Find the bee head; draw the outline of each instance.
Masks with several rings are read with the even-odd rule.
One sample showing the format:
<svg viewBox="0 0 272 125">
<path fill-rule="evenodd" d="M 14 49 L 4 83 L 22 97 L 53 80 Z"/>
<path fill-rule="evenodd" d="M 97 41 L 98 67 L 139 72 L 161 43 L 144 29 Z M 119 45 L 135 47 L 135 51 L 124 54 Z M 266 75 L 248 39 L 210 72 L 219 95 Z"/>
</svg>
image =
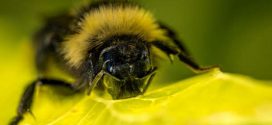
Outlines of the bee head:
<svg viewBox="0 0 272 125">
<path fill-rule="evenodd" d="M 148 73 L 152 68 L 152 66 L 148 47 L 147 46 L 144 42 L 131 42 L 127 41 L 109 47 L 103 50 L 100 57 L 103 61 L 103 67 L 106 72 L 120 79 L 127 79 L 140 78 L 146 76 Z"/>
<path fill-rule="evenodd" d="M 144 93 L 147 85 L 150 81 L 154 73 L 155 69 L 152 65 L 150 56 L 149 49 L 146 42 L 138 41 L 122 41 L 118 40 L 116 43 L 108 47 L 103 50 L 100 55 L 100 62 L 103 62 L 103 70 L 105 71 L 104 84 L 107 84 L 109 91 L 113 98 L 126 98 L 136 96 L 140 94 Z"/>
</svg>

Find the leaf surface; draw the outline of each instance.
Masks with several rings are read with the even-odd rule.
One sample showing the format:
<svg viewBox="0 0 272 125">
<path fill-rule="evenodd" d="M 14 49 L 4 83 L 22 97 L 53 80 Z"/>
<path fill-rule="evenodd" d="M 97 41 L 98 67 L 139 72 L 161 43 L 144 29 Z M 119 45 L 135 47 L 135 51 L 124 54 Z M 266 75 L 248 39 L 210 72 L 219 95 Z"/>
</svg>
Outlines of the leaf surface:
<svg viewBox="0 0 272 125">
<path fill-rule="evenodd" d="M 219 70 L 215 70 L 210 72 L 187 79 L 156 90 L 149 91 L 145 94 L 134 98 L 119 100 L 110 100 L 93 95 L 89 96 L 83 93 L 74 94 L 63 88 L 56 88 L 45 86 L 38 86 L 35 95 L 34 104 L 32 108 L 33 116 L 29 113 L 25 115 L 25 119 L 20 124 L 29 124 L 42 125 L 46 124 L 53 125 L 131 125 L 168 125 L 191 124 L 272 124 L 272 88 L 263 82 L 244 76 L 233 74 L 223 73 Z"/>
</svg>

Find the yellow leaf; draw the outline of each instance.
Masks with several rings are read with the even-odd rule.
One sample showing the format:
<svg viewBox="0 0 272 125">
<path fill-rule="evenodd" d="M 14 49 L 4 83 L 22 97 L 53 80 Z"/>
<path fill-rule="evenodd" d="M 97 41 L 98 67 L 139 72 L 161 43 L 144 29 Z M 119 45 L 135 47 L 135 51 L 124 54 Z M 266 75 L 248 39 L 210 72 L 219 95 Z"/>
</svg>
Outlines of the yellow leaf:
<svg viewBox="0 0 272 125">
<path fill-rule="evenodd" d="M 32 110 L 35 117 L 30 114 L 26 114 L 24 119 L 21 123 L 22 125 L 29 124 L 42 125 L 46 124 L 55 125 L 76 125 L 138 125 L 170 125 L 193 124 L 272 124 L 272 88 L 261 81 L 258 81 L 245 76 L 223 73 L 218 70 L 214 70 L 214 71 L 184 80 L 163 88 L 147 92 L 146 94 L 134 98 L 119 100 L 111 100 L 95 96 L 96 95 L 88 96 L 83 93 L 74 94 L 63 88 L 57 88 L 46 86 L 38 86 L 35 95 L 34 104 Z"/>
</svg>

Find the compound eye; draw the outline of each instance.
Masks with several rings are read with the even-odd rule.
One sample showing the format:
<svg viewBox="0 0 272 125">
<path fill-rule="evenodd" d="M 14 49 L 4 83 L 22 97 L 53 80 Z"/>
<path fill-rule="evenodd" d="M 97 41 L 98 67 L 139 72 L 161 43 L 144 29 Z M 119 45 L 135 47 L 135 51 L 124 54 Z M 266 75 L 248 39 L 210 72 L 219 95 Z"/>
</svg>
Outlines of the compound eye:
<svg viewBox="0 0 272 125">
<path fill-rule="evenodd" d="M 111 61 L 106 61 L 104 66 L 103 66 L 105 71 L 111 75 L 117 77 L 119 79 L 123 78 L 122 77 L 121 73 L 122 75 L 123 73 L 121 69 L 123 68 L 119 66 L 117 66 Z"/>
<path fill-rule="evenodd" d="M 113 66 L 112 62 L 108 61 L 107 63 L 106 61 L 105 69 L 108 73 L 113 74 L 114 74 L 113 71 L 114 73 Z"/>
</svg>

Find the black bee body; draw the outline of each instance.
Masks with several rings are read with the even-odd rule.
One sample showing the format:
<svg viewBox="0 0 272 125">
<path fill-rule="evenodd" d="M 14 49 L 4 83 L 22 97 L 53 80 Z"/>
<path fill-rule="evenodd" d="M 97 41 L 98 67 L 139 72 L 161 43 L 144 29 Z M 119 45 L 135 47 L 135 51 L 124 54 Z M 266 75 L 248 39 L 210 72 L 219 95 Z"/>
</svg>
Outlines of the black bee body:
<svg viewBox="0 0 272 125">
<path fill-rule="evenodd" d="M 82 8 L 75 13 L 66 13 L 48 19 L 45 25 L 36 35 L 34 40 L 36 47 L 36 65 L 41 77 L 28 86 L 23 94 L 20 104 L 17 111 L 17 116 L 12 120 L 11 124 L 16 124 L 23 118 L 23 114 L 30 110 L 36 85 L 55 85 L 67 87 L 80 92 L 85 91 L 89 94 L 94 90 L 102 90 L 108 92 L 113 99 L 119 99 L 132 97 L 143 94 L 147 88 L 155 74 L 157 64 L 155 58 L 158 56 L 157 49 L 169 56 L 172 55 L 176 56 L 184 63 L 195 71 L 206 71 L 213 67 L 203 68 L 193 61 L 183 45 L 172 30 L 154 19 L 151 13 L 140 6 L 127 0 L 101 0 L 91 3 L 87 6 Z M 54 62 L 58 64 L 60 68 L 67 73 L 72 75 L 75 80 L 75 83 L 69 83 L 59 80 L 49 78 L 44 75 L 49 66 L 48 62 L 48 58 L 53 58 Z"/>
</svg>

